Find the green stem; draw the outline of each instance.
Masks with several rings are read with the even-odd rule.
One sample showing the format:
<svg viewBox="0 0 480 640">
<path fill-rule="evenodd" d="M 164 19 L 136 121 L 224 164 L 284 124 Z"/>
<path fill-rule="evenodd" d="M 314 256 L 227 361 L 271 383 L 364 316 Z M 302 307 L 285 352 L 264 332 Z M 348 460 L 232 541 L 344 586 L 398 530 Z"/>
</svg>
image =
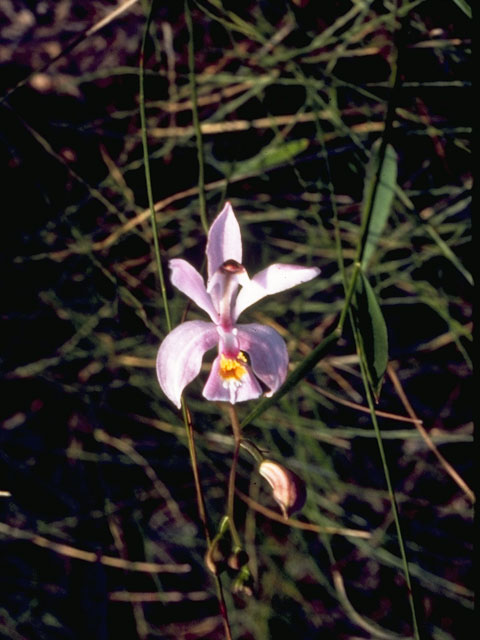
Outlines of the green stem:
<svg viewBox="0 0 480 640">
<path fill-rule="evenodd" d="M 235 524 L 234 502 L 235 496 L 235 489 L 236 473 L 238 462 L 239 452 L 241 444 L 241 430 L 237 414 L 233 404 L 228 404 L 228 408 L 231 421 L 234 440 L 234 450 L 228 485 L 227 510 L 228 521 L 234 545 L 237 549 L 241 549 L 243 546 Z"/>
<path fill-rule="evenodd" d="M 211 549 L 212 541 L 208 526 L 207 515 L 203 493 L 201 485 L 194 439 L 194 431 L 190 413 L 183 398 L 182 400 L 182 411 L 187 433 L 188 446 L 195 487 L 198 512 L 203 527 L 207 548 Z M 226 640 L 232 640 L 231 630 L 229 621 L 228 612 L 224 596 L 222 583 L 219 576 L 215 574 L 214 577 L 220 613 L 223 623 Z"/>
<path fill-rule="evenodd" d="M 208 546 L 211 544 L 211 538 L 208 526 L 207 514 L 205 504 L 200 478 L 194 439 L 194 431 L 190 413 L 182 397 L 182 412 L 187 434 L 187 439 L 195 487 L 198 511 L 200 520 L 203 526 L 205 538 Z"/>
<path fill-rule="evenodd" d="M 195 130 L 197 151 L 198 165 L 198 186 L 201 223 L 205 233 L 208 234 L 208 228 L 207 213 L 205 191 L 205 170 L 203 146 L 203 141 L 198 112 L 198 101 L 195 71 L 195 57 L 192 19 L 189 0 L 185 0 L 185 18 L 189 36 L 188 49 L 189 78 L 191 95 L 193 124 Z"/>
<path fill-rule="evenodd" d="M 149 11 L 142 39 L 140 55 L 139 70 L 139 91 L 141 130 L 145 176 L 148 200 L 149 205 L 156 263 L 160 284 L 161 292 L 168 331 L 171 331 L 172 327 L 166 291 L 165 280 L 161 261 L 156 218 L 151 181 L 151 177 L 148 146 L 146 117 L 145 100 L 145 90 L 144 86 L 145 78 L 144 60 L 146 43 L 153 12 L 153 3 L 152 1 Z"/>
<path fill-rule="evenodd" d="M 368 380 L 367 366 L 356 326 L 352 317 L 352 326 L 359 356 L 360 365 L 367 402 L 370 410 L 370 414 L 376 437 L 391 505 L 397 536 L 398 543 L 402 562 L 405 580 L 408 592 L 408 599 L 411 611 L 414 636 L 415 640 L 420 639 L 415 606 L 409 569 L 405 546 L 401 529 L 399 513 L 385 452 L 381 433 L 376 415 L 374 403 Z"/>
</svg>

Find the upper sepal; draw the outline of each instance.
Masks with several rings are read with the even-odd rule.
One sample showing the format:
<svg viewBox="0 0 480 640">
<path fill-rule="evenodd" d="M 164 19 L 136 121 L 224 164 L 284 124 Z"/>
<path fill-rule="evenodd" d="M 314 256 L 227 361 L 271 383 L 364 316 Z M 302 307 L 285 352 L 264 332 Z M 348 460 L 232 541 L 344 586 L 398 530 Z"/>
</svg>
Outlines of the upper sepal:
<svg viewBox="0 0 480 640">
<path fill-rule="evenodd" d="M 241 239 L 240 228 L 230 203 L 228 201 L 218 216 L 216 217 L 209 230 L 206 251 L 208 266 L 208 279 L 212 277 L 222 264 L 229 260 L 233 260 L 241 264 L 242 262 L 242 243 Z"/>
</svg>

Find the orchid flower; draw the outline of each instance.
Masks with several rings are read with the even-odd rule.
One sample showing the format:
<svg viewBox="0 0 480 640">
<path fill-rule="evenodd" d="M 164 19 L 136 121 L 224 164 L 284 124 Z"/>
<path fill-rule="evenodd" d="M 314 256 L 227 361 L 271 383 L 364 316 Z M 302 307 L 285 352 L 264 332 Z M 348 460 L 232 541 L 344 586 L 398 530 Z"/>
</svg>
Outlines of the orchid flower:
<svg viewBox="0 0 480 640">
<path fill-rule="evenodd" d="M 208 271 L 207 287 L 199 272 L 184 259 L 172 259 L 169 263 L 172 284 L 188 297 L 210 316 L 211 322 L 198 320 L 188 321 L 178 326 L 167 335 L 159 348 L 156 365 L 159 383 L 166 396 L 180 409 L 182 391 L 199 374 L 205 353 L 217 345 L 218 351 L 202 394 L 209 401 L 224 401 L 232 403 L 258 398 L 263 392 L 260 382 L 267 388 L 266 395 L 271 396 L 285 381 L 288 365 L 288 354 L 284 340 L 273 328 L 255 323 L 249 324 L 237 324 L 238 317 L 247 308 L 265 296 L 280 292 L 312 279 L 320 273 L 319 269 L 274 263 L 250 279 L 242 264 L 242 246 L 240 229 L 231 205 L 228 201 L 209 229 L 206 251 Z"/>
</svg>

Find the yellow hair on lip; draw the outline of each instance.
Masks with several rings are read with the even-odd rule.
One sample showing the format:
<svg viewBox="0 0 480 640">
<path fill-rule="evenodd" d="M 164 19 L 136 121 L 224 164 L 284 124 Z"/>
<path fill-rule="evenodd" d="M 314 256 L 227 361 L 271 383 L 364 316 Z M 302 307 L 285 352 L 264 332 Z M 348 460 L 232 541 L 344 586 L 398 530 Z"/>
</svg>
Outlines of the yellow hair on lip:
<svg viewBox="0 0 480 640">
<path fill-rule="evenodd" d="M 221 354 L 219 373 L 222 379 L 228 382 L 231 381 L 235 381 L 240 382 L 243 377 L 246 373 L 246 367 L 241 363 L 246 363 L 247 359 L 244 354 L 240 351 L 235 358 L 228 358 L 223 354 Z"/>
</svg>

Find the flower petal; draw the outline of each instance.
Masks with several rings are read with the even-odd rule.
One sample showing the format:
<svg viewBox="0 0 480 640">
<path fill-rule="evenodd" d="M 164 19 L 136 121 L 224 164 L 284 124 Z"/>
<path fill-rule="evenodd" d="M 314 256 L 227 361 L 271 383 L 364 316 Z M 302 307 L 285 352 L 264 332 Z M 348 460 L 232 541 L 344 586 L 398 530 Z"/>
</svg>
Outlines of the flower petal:
<svg viewBox="0 0 480 640">
<path fill-rule="evenodd" d="M 234 319 L 238 318 L 241 312 L 265 296 L 280 292 L 310 280 L 319 275 L 320 271 L 317 267 L 306 267 L 294 265 L 280 264 L 273 264 L 258 273 L 247 283 L 242 288 L 237 297 L 235 306 Z"/>
<path fill-rule="evenodd" d="M 179 408 L 181 407 L 181 397 L 183 389 L 199 374 L 204 353 L 216 345 L 219 338 L 215 324 L 200 321 L 189 321 L 178 326 L 166 336 L 158 351 L 156 366 L 159 383 L 166 396 Z"/>
<path fill-rule="evenodd" d="M 208 263 L 208 278 L 210 279 L 220 266 L 228 260 L 234 260 L 240 264 L 242 261 L 242 244 L 241 240 L 240 229 L 232 208 L 228 201 L 222 210 L 212 224 L 209 231 L 206 252 Z"/>
<path fill-rule="evenodd" d="M 273 328 L 254 323 L 235 326 L 240 349 L 248 354 L 253 372 L 270 390 L 266 395 L 271 396 L 283 383 L 287 375 L 288 363 L 288 353 L 284 340 Z"/>
<path fill-rule="evenodd" d="M 237 384 L 223 380 L 220 374 L 220 356 L 217 356 L 213 362 L 211 371 L 208 379 L 203 391 L 203 396 L 210 401 L 221 401 L 233 403 L 239 402 L 257 398 L 262 395 L 262 389 L 250 370 L 248 366 L 245 367 L 246 371 L 241 380 Z"/>
<path fill-rule="evenodd" d="M 211 299 L 206 290 L 204 282 L 202 277 L 195 268 L 186 261 L 182 259 L 171 259 L 168 264 L 171 270 L 170 279 L 173 285 L 197 304 L 202 310 L 206 311 L 214 322 L 218 322 L 218 315 L 214 307 Z"/>
</svg>

